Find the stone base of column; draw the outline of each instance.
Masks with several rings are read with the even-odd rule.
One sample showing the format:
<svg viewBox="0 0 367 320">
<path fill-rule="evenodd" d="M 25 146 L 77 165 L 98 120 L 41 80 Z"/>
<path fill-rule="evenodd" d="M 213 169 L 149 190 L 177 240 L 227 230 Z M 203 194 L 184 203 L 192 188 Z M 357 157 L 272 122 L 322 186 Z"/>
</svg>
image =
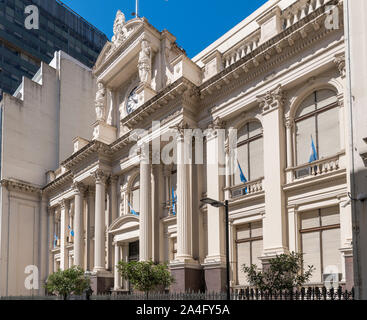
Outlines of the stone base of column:
<svg viewBox="0 0 367 320">
<path fill-rule="evenodd" d="M 226 268 L 224 265 L 220 264 L 213 264 L 211 265 L 207 265 L 204 267 L 205 273 L 205 290 L 210 293 L 213 292 L 217 293 L 226 292 L 226 282 L 227 278 L 226 273 Z"/>
<path fill-rule="evenodd" d="M 351 250 L 347 250 L 349 251 L 344 251 L 345 269 L 345 289 L 349 291 L 354 287 L 354 278 L 353 259 L 353 251 Z"/>
<path fill-rule="evenodd" d="M 170 289 L 170 291 L 175 293 L 190 292 L 204 292 L 205 287 L 204 284 L 204 276 L 203 271 L 200 265 L 198 264 L 191 265 L 187 264 L 175 264 L 170 264 L 171 273 L 175 280 Z"/>
<path fill-rule="evenodd" d="M 112 274 L 107 272 L 103 272 L 105 273 L 95 273 L 90 276 L 91 283 L 91 287 L 93 291 L 93 294 L 101 294 L 110 293 L 112 289 L 113 291 L 114 285 L 114 278 Z"/>
</svg>

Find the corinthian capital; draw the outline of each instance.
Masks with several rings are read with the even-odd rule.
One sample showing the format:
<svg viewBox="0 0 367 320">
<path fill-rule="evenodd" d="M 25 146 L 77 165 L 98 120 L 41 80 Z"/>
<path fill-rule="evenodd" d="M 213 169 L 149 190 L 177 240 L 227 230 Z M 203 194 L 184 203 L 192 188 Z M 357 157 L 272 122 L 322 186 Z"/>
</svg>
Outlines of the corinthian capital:
<svg viewBox="0 0 367 320">
<path fill-rule="evenodd" d="M 103 171 L 104 170 L 98 169 L 93 173 L 92 174 L 96 182 L 97 183 L 101 183 L 105 184 L 108 178 L 108 174 Z"/>
<path fill-rule="evenodd" d="M 225 122 L 220 119 L 222 118 L 217 117 L 209 124 L 208 129 L 215 130 L 225 129 Z"/>
<path fill-rule="evenodd" d="M 174 126 L 169 129 L 171 129 L 176 131 L 178 135 L 178 138 L 184 138 L 185 132 L 185 130 L 189 130 L 190 128 L 188 124 L 185 120 L 181 120 L 181 122 L 180 122 Z"/>
<path fill-rule="evenodd" d="M 257 97 L 257 100 L 263 110 L 263 113 L 265 113 L 275 109 L 282 108 L 285 100 L 285 95 L 281 85 L 279 85 L 274 89 L 269 91 L 265 94 Z"/>
<path fill-rule="evenodd" d="M 75 182 L 72 186 L 76 193 L 82 194 L 85 193 L 86 189 L 86 187 L 83 183 L 79 182 Z"/>
<path fill-rule="evenodd" d="M 345 78 L 346 76 L 346 68 L 345 53 L 343 52 L 344 53 L 340 53 L 336 55 L 335 56 L 334 63 L 335 63 L 339 71 L 342 78 Z"/>
</svg>

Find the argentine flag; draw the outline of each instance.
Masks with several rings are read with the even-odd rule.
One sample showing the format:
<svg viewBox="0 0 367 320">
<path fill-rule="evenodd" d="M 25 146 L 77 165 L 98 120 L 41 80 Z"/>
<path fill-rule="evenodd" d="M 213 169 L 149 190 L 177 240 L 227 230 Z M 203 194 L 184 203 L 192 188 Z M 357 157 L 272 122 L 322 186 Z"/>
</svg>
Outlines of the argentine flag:
<svg viewBox="0 0 367 320">
<path fill-rule="evenodd" d="M 240 178 L 242 183 L 246 184 L 248 182 L 244 174 L 240 165 L 239 161 L 237 159 L 238 165 L 238 166 L 240 173 Z M 245 194 L 249 193 L 248 192 L 247 186 L 245 189 Z"/>
<path fill-rule="evenodd" d="M 318 156 L 316 148 L 314 142 L 312 135 L 311 137 L 311 154 L 309 159 L 309 163 L 311 163 L 318 160 Z"/>
<path fill-rule="evenodd" d="M 74 236 L 74 230 L 72 230 L 70 226 L 69 224 L 68 229 L 70 230 L 70 234 L 73 238 Z"/>
<path fill-rule="evenodd" d="M 57 245 L 58 236 L 55 234 L 54 235 L 54 249 Z"/>
<path fill-rule="evenodd" d="M 131 214 L 138 216 L 138 213 L 135 211 L 129 201 L 128 204 L 130 208 Z"/>
<path fill-rule="evenodd" d="M 174 188 L 172 186 L 172 212 L 175 217 L 176 213 L 176 206 L 177 196 L 175 196 Z"/>
</svg>

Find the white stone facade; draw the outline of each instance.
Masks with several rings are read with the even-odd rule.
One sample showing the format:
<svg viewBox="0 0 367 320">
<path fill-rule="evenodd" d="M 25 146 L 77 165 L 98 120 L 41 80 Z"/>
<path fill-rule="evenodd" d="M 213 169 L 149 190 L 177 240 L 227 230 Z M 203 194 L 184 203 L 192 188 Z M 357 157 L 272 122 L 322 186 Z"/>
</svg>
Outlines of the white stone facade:
<svg viewBox="0 0 367 320">
<path fill-rule="evenodd" d="M 225 285 L 225 236 L 224 209 L 203 205 L 200 201 L 204 196 L 219 200 L 229 200 L 231 285 L 234 289 L 248 285 L 241 269 L 243 264 L 255 263 L 260 267 L 266 266 L 268 259 L 278 254 L 294 251 L 304 253 L 306 263 L 316 266 L 311 285 L 320 285 L 331 278 L 343 285 L 351 286 L 354 281 L 348 258 L 353 254 L 349 172 L 350 168 L 347 125 L 348 113 L 344 104 L 346 90 L 343 15 L 343 0 L 331 6 L 331 1 L 282 1 L 270 1 L 190 61 L 175 41 L 175 37 L 167 31 L 159 32 L 142 17 L 127 21 L 120 11 L 116 16 L 113 41 L 106 44 L 93 70 L 94 91 L 83 98 L 93 115 L 89 122 L 80 121 L 80 132 L 66 130 L 59 138 L 69 143 L 71 150 L 60 151 L 60 162 L 39 163 L 42 172 L 37 177 L 49 170 L 47 184 L 27 178 L 25 183 L 11 182 L 12 175 L 2 168 L 2 221 L 12 207 L 6 204 L 7 195 L 15 186 L 23 196 L 42 197 L 37 206 L 42 221 L 40 231 L 34 230 L 32 234 L 41 236 L 29 244 L 37 251 L 43 282 L 48 273 L 77 264 L 91 272 L 95 290 L 101 292 L 111 289 L 128 291 L 128 284 L 120 279 L 115 267 L 117 261 L 138 259 L 169 263 L 176 280 L 173 291 L 206 289 L 210 291 L 223 290 Z M 194 147 L 184 139 L 185 129 L 197 129 L 205 134 L 202 154 L 194 154 L 192 163 L 183 161 L 187 156 L 186 151 Z M 21 294 L 14 281 L 24 281 L 24 270 L 22 265 L 14 276 L 17 280 L 7 278 L 5 268 L 1 268 L 0 294 Z M 5 249 L 8 229 L 1 222 L 1 266 L 6 253 L 15 263 L 18 258 Z M 238 163 L 233 160 L 230 146 L 231 134 L 236 129 L 237 133 L 235 144 Z M 317 160 L 309 164 L 312 140 L 317 150 Z M 178 164 L 162 162 L 163 155 L 173 158 Z M 238 162 L 248 182 L 241 181 Z M 7 150 L 3 144 L 3 167 Z M 19 167 L 34 171 L 27 163 Z M 151 125 L 153 121 L 159 122 L 159 130 Z M 34 260 L 28 259 L 22 263 L 37 264 Z M 21 255 L 23 249 L 19 247 L 13 251 Z M 173 131 L 176 135 L 170 140 L 168 136 Z M 66 112 L 63 123 L 69 123 Z M 195 147 L 201 144 L 200 140 L 195 140 Z M 8 108 L 6 99 L 2 108 Z M 157 149 L 162 157 L 157 159 Z"/>
</svg>

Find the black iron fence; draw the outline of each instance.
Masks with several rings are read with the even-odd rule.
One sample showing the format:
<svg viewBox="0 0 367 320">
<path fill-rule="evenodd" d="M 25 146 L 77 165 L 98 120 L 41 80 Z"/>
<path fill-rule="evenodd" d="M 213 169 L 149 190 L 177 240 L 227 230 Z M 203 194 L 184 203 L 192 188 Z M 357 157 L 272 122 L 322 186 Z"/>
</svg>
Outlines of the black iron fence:
<svg viewBox="0 0 367 320">
<path fill-rule="evenodd" d="M 307 300 L 311 301 L 354 300 L 354 288 L 350 291 L 344 290 L 340 287 L 336 289 L 332 288 L 328 289 L 325 287 L 319 288 L 317 287 L 313 288 L 303 288 L 299 290 L 293 290 L 289 291 L 285 290 L 279 291 L 263 291 L 255 289 L 241 289 L 231 294 L 231 300 L 248 301 L 257 301 L 275 300 L 296 301 Z M 147 295 L 143 293 L 123 294 L 118 294 L 114 293 L 102 295 L 82 296 L 71 296 L 68 300 L 149 300 L 172 301 L 183 301 L 187 300 L 202 301 L 215 301 L 226 300 L 226 293 L 189 293 L 156 293 L 154 292 Z M 62 300 L 62 297 L 52 296 L 26 296 L 22 297 L 0 297 L 0 300 Z"/>
</svg>

